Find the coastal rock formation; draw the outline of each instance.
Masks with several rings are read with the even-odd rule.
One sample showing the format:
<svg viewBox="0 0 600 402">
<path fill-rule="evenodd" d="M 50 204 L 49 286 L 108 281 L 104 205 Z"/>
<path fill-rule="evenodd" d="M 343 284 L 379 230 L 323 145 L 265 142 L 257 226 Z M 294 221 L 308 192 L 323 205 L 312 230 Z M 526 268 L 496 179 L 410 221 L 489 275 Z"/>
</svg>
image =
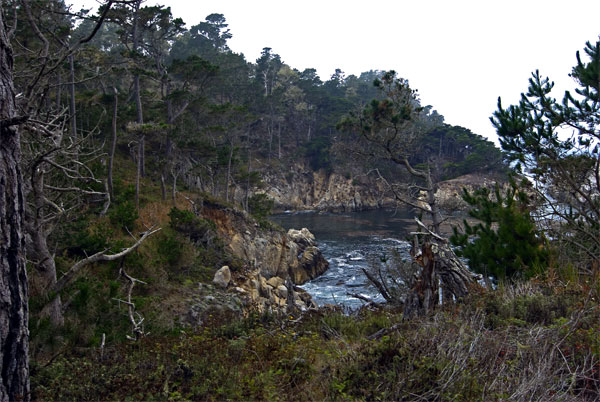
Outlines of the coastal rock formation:
<svg viewBox="0 0 600 402">
<path fill-rule="evenodd" d="M 264 180 L 267 185 L 264 192 L 274 201 L 277 208 L 281 210 L 314 210 L 336 212 L 348 212 L 374 209 L 394 204 L 392 199 L 387 195 L 385 185 L 374 176 L 346 177 L 337 173 L 329 173 L 323 170 L 314 171 L 304 164 L 298 164 L 291 167 L 285 175 L 278 172 L 265 174 Z"/>
<path fill-rule="evenodd" d="M 435 194 L 438 204 L 446 211 L 459 211 L 463 212 L 469 210 L 469 206 L 462 198 L 463 188 L 466 188 L 470 192 L 483 187 L 493 190 L 496 183 L 499 183 L 503 189 L 505 185 L 501 180 L 495 180 L 492 178 L 477 174 L 467 174 L 451 180 L 444 181 L 439 183 L 437 192 Z"/>
<path fill-rule="evenodd" d="M 295 285 L 299 285 L 322 274 L 328 267 L 328 263 L 318 248 L 313 234 L 305 228 L 301 230 L 291 230 L 287 233 L 278 228 L 262 228 L 250 217 L 245 212 L 215 204 L 205 204 L 202 211 L 202 216 L 216 222 L 217 231 L 233 255 L 245 262 L 251 269 L 257 269 L 261 276 L 267 279 L 274 277 L 281 277 L 284 281 L 290 278 Z"/>
<path fill-rule="evenodd" d="M 214 222 L 219 237 L 225 244 L 229 251 L 243 263 L 243 268 L 231 271 L 226 265 L 216 272 L 212 284 L 199 284 L 197 289 L 189 300 L 189 307 L 181 322 L 194 327 L 201 325 L 207 321 L 209 316 L 226 315 L 240 316 L 250 311 L 281 313 L 288 313 L 299 310 L 303 311 L 316 306 L 310 295 L 298 286 L 320 275 L 327 270 L 328 264 L 318 247 L 313 234 L 305 228 L 299 230 L 291 229 L 287 232 L 275 227 L 262 227 L 246 213 L 226 206 L 205 201 L 199 211 L 201 216 Z"/>
</svg>

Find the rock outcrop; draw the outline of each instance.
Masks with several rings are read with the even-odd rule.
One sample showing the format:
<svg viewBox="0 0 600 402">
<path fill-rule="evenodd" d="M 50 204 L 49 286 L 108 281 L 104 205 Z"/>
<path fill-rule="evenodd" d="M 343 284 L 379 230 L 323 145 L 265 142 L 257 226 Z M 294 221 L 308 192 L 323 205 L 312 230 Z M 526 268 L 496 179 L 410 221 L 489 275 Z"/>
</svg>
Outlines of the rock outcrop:
<svg viewBox="0 0 600 402">
<path fill-rule="evenodd" d="M 297 286 L 320 275 L 327 270 L 328 264 L 318 247 L 313 234 L 306 227 L 300 230 L 290 229 L 287 233 L 278 227 L 262 228 L 246 213 L 226 206 L 204 202 L 200 214 L 205 218 L 215 222 L 218 234 L 232 254 L 244 263 L 243 269 L 231 273 L 228 267 L 222 267 L 215 275 L 212 285 L 200 286 L 199 294 L 194 297 L 186 321 L 191 325 L 200 325 L 207 313 L 217 308 L 214 304 L 219 304 L 231 314 L 240 314 L 236 306 L 241 305 L 244 311 L 250 310 L 280 312 L 303 310 L 316 306 L 309 294 Z M 218 300 L 228 297 L 229 301 L 222 303 Z M 207 293 L 212 288 L 215 294 Z"/>
<path fill-rule="evenodd" d="M 231 274 L 230 270 L 228 266 L 224 266 L 221 268 L 215 273 L 213 281 L 214 284 L 222 288 L 227 288 L 231 280 Z"/>
<path fill-rule="evenodd" d="M 374 176 L 346 177 L 337 173 L 328 173 L 323 170 L 314 171 L 304 164 L 297 164 L 284 174 L 280 172 L 264 173 L 264 180 L 267 185 L 265 192 L 275 203 L 278 210 L 314 210 L 336 212 L 349 212 L 380 208 L 386 206 L 393 205 L 393 199 L 386 195 L 386 186 Z"/>
<path fill-rule="evenodd" d="M 470 192 L 482 187 L 487 188 L 493 191 L 496 183 L 500 183 L 503 190 L 507 183 L 498 181 L 486 176 L 475 174 L 468 174 L 449 180 L 438 183 L 438 189 L 435 195 L 437 203 L 446 211 L 458 211 L 463 212 L 469 210 L 469 205 L 462 199 L 463 187 Z"/>
<path fill-rule="evenodd" d="M 250 217 L 244 212 L 219 205 L 205 204 L 202 211 L 203 217 L 210 219 L 216 223 L 218 234 L 224 241 L 231 253 L 246 263 L 251 269 L 258 269 L 260 275 L 267 279 L 278 277 L 285 279 L 290 278 L 295 285 L 299 285 L 322 274 L 328 267 L 328 263 L 324 258 L 317 246 L 314 236 L 305 228 L 301 230 L 291 230 L 287 233 L 278 228 L 262 228 Z"/>
</svg>

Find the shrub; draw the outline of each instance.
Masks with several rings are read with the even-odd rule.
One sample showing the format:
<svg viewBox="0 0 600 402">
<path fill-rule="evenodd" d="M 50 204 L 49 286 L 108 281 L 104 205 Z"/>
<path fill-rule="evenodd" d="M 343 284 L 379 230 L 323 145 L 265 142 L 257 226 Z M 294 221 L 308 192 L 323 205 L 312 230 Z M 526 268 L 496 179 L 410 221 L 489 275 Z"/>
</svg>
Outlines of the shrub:
<svg viewBox="0 0 600 402">
<path fill-rule="evenodd" d="M 252 195 L 248 200 L 248 207 L 249 211 L 257 220 L 261 221 L 266 219 L 272 212 L 274 205 L 274 201 L 265 194 L 261 193 Z"/>
<path fill-rule="evenodd" d="M 477 219 L 481 222 L 471 227 L 465 219 L 465 233 L 459 233 L 456 227 L 450 241 L 458 247 L 457 254 L 467 259 L 471 269 L 486 276 L 493 275 L 496 279 L 513 278 L 528 278 L 544 271 L 547 265 L 548 253 L 542 237 L 536 229 L 535 224 L 530 214 L 527 195 L 511 180 L 511 186 L 503 196 L 497 184 L 495 190 L 495 199 L 490 199 L 490 191 L 485 188 L 478 189 L 471 195 L 465 188 L 463 198 L 472 208 L 468 215 Z"/>
<path fill-rule="evenodd" d="M 120 225 L 124 229 L 132 228 L 135 222 L 139 216 L 134 203 L 129 200 L 125 200 L 127 201 L 120 202 L 115 208 L 111 209 L 108 215 L 111 222 L 116 225 Z"/>
<path fill-rule="evenodd" d="M 210 244 L 216 235 L 216 225 L 212 221 L 198 217 L 193 212 L 178 209 L 174 207 L 170 211 L 169 216 L 171 220 L 170 225 L 174 230 L 188 237 L 192 242 L 199 243 L 206 245 Z"/>
<path fill-rule="evenodd" d="M 160 236 L 160 241 L 158 242 L 158 246 L 157 251 L 164 259 L 168 265 L 173 266 L 178 263 L 182 255 L 183 247 L 181 241 L 177 238 L 176 233 L 172 230 L 163 230 Z"/>
</svg>

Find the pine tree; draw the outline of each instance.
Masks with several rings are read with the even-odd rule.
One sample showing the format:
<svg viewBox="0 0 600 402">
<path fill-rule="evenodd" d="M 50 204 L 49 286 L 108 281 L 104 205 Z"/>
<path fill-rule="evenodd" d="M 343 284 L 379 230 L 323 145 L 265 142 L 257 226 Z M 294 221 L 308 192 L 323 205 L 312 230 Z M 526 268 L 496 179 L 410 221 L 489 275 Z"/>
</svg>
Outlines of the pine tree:
<svg viewBox="0 0 600 402">
<path fill-rule="evenodd" d="M 539 272 L 547 263 L 548 255 L 543 239 L 537 232 L 535 223 L 530 214 L 527 194 L 512 180 L 509 187 L 503 195 L 498 184 L 495 188 L 493 197 L 490 197 L 490 189 L 482 188 L 470 193 L 464 188 L 463 198 L 472 208 L 468 214 L 481 222 L 471 226 L 465 219 L 464 224 L 464 233 L 460 233 L 456 227 L 453 228 L 454 234 L 450 239 L 453 245 L 458 246 L 457 255 L 467 259 L 472 270 L 483 275 L 487 278 L 491 276 L 499 280 L 503 280 L 507 278 L 528 278 Z"/>
<path fill-rule="evenodd" d="M 503 149 L 511 162 L 534 180 L 538 200 L 542 203 L 540 210 L 547 214 L 545 230 L 551 233 L 553 239 L 564 244 L 561 250 L 571 259 L 577 261 L 580 270 L 589 274 L 597 267 L 600 259 L 600 40 L 593 44 L 587 41 L 584 58 L 577 51 L 577 63 L 571 74 L 579 86 L 573 93 L 566 91 L 561 101 L 552 96 L 554 83 L 536 71 L 530 79 L 527 93 L 523 94 L 519 103 L 504 109 L 499 98 L 498 108 L 491 120 L 495 126 Z"/>
</svg>

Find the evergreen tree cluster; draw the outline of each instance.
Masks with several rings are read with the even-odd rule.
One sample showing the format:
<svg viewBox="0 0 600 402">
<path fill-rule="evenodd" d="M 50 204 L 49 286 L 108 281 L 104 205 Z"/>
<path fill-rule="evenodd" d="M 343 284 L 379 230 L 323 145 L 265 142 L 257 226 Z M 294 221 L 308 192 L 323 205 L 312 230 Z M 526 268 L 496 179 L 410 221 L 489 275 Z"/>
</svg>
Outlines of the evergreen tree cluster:
<svg viewBox="0 0 600 402">
<path fill-rule="evenodd" d="M 543 237 L 538 231 L 535 223 L 530 213 L 531 205 L 527 192 L 511 180 L 510 187 L 503 192 L 497 184 L 492 195 L 488 188 L 481 188 L 471 193 L 464 189 L 463 198 L 471 207 L 469 215 L 479 222 L 472 225 L 464 219 L 464 231 L 460 232 L 455 226 L 453 229 L 454 233 L 450 240 L 457 248 L 457 255 L 467 259 L 471 269 L 487 278 L 492 277 L 498 280 L 513 278 L 526 279 L 544 271 L 548 261 L 548 253 Z"/>
</svg>

